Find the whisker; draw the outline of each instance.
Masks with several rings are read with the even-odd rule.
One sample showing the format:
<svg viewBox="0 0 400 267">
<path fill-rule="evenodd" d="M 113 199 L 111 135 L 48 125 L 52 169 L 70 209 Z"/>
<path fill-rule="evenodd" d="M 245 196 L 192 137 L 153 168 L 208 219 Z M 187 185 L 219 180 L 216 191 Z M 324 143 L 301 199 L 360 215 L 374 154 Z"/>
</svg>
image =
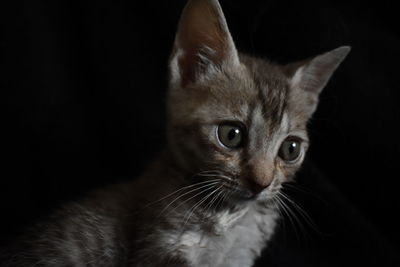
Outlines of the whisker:
<svg viewBox="0 0 400 267">
<path fill-rule="evenodd" d="M 309 225 L 311 228 L 319 234 L 322 235 L 321 231 L 318 228 L 315 222 L 314 221 L 308 214 L 304 209 L 291 199 L 290 198 L 288 195 L 282 192 L 278 192 L 281 196 L 287 200 L 297 211 Z"/>
<path fill-rule="evenodd" d="M 216 189 L 210 193 L 196 204 L 188 211 L 190 212 L 184 224 L 184 227 L 188 221 L 193 213 L 197 207 L 203 203 L 213 194 L 221 188 L 221 185 L 220 187 Z M 184 221 L 186 217 L 186 216 L 185 214 Z"/>
<path fill-rule="evenodd" d="M 175 210 L 189 201 L 194 198 L 206 192 L 214 187 L 216 183 L 215 184 L 211 184 L 205 189 L 204 189 L 200 192 L 194 195 L 187 199 L 186 199 L 178 205 L 172 209 L 169 213 Z"/>
<path fill-rule="evenodd" d="M 206 204 L 208 205 L 204 208 L 206 209 L 205 214 L 209 213 L 208 212 L 211 208 L 215 201 L 216 201 L 223 191 L 219 191 L 212 199 L 209 204 Z M 220 189 L 222 188 L 222 184 L 219 188 Z"/>
<path fill-rule="evenodd" d="M 220 174 L 216 174 L 216 173 L 214 174 L 200 174 L 199 176 L 209 177 L 222 178 L 222 180 L 226 180 L 230 182 L 234 181 L 235 180 L 230 177 L 225 175 Z"/>
<path fill-rule="evenodd" d="M 276 194 L 271 200 L 272 200 L 272 204 L 275 209 L 278 213 L 280 218 L 281 223 L 282 221 L 282 226 L 284 233 L 285 237 L 286 235 L 286 224 L 284 219 L 284 215 L 281 210 L 280 205 L 278 202 Z"/>
<path fill-rule="evenodd" d="M 222 204 L 223 203 L 229 198 L 232 193 L 231 191 L 225 191 L 225 193 L 221 201 L 221 206 Z"/>
<path fill-rule="evenodd" d="M 310 196 L 319 201 L 326 203 L 326 201 L 319 196 L 314 192 L 310 190 L 306 187 L 302 186 L 295 182 L 287 182 L 282 184 L 283 188 L 283 189 L 290 190 L 295 190 L 299 192 L 308 196 Z"/>
<path fill-rule="evenodd" d="M 200 175 L 204 176 L 208 176 L 212 177 L 212 176 L 224 178 L 231 181 L 232 179 L 233 181 L 232 177 L 230 177 L 224 174 L 224 171 L 218 170 L 209 170 L 207 171 L 203 171 L 199 173 Z"/>
<path fill-rule="evenodd" d="M 187 199 L 174 208 L 172 211 L 179 207 L 191 199 L 204 192 L 220 182 L 216 181 L 199 187 L 191 190 L 185 193 L 180 195 L 168 204 L 160 213 L 160 215 L 167 209 L 175 202 L 182 197 L 191 193 L 199 190 L 206 187 L 206 189 L 201 191 L 201 192 L 196 194 L 188 199 Z"/>
<path fill-rule="evenodd" d="M 220 179 L 214 179 L 212 180 L 204 181 L 193 184 L 180 188 L 177 190 L 155 201 L 151 202 L 144 206 L 144 208 L 148 207 L 157 203 L 169 197 L 182 191 L 183 190 L 191 188 L 199 185 L 208 183 L 217 181 Z"/>
<path fill-rule="evenodd" d="M 225 175 L 221 175 L 221 174 L 215 177 L 219 177 L 227 179 L 228 181 L 232 181 L 234 180 L 230 177 Z"/>
<path fill-rule="evenodd" d="M 217 210 L 219 205 L 223 205 L 222 204 L 227 194 L 228 193 L 224 190 L 219 191 L 222 193 L 222 197 L 220 197 L 220 198 L 217 202 L 215 208 L 215 210 Z"/>
<path fill-rule="evenodd" d="M 299 239 L 299 234 L 297 230 L 296 223 L 295 225 L 294 216 L 292 219 L 293 214 L 290 211 L 290 209 L 283 200 L 281 200 L 279 196 L 278 194 L 276 199 L 280 206 L 282 211 L 285 213 L 287 218 L 288 218 L 290 223 L 293 227 L 293 229 L 295 233 L 297 241 L 299 242 L 300 238 Z"/>
</svg>

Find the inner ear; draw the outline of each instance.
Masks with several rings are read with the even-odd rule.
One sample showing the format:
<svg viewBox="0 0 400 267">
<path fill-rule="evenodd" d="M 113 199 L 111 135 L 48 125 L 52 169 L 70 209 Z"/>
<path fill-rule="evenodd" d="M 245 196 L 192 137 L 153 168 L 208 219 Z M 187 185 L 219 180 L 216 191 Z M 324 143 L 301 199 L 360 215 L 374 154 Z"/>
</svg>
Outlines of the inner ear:
<svg viewBox="0 0 400 267">
<path fill-rule="evenodd" d="M 352 49 L 348 46 L 343 46 L 333 50 L 317 56 L 313 58 L 289 65 L 289 69 L 291 73 L 291 83 L 292 87 L 299 88 L 310 93 L 319 94 L 326 85 L 330 78 L 334 72 L 350 51 Z"/>
<path fill-rule="evenodd" d="M 228 28 L 221 8 L 217 0 L 191 0 L 185 7 L 179 23 L 174 46 L 174 50 L 171 61 L 171 71 L 174 77 L 179 80 L 183 88 L 189 83 L 195 82 L 202 75 L 208 74 L 207 72 L 220 69 L 230 65 L 238 64 L 238 59 L 237 52 Z"/>
<path fill-rule="evenodd" d="M 292 103 L 298 107 L 309 118 L 315 110 L 318 102 L 318 96 L 326 85 L 336 69 L 345 58 L 351 49 L 349 46 L 343 46 L 310 59 L 290 64 L 285 67 L 286 71 L 290 78 L 290 83 L 292 99 Z"/>
</svg>

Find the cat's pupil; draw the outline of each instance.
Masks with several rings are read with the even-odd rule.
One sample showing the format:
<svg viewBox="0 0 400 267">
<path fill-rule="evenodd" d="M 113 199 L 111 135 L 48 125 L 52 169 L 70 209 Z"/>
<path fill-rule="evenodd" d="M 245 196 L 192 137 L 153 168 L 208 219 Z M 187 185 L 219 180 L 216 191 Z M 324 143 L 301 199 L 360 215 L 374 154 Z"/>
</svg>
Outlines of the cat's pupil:
<svg viewBox="0 0 400 267">
<path fill-rule="evenodd" d="M 293 154 L 297 146 L 298 145 L 294 142 L 292 142 L 289 147 L 289 153 L 292 154 Z"/>
<path fill-rule="evenodd" d="M 235 128 L 231 130 L 230 130 L 228 134 L 228 138 L 231 142 L 240 132 L 239 129 Z"/>
</svg>

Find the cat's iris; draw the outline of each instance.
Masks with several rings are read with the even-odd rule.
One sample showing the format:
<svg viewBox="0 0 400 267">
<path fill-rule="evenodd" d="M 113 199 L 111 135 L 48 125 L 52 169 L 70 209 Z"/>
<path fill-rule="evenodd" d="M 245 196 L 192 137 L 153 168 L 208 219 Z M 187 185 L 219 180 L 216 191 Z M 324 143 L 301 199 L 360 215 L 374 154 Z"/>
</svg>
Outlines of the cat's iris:
<svg viewBox="0 0 400 267">
<path fill-rule="evenodd" d="M 239 148 L 243 143 L 244 135 L 244 131 L 242 126 L 238 124 L 230 122 L 228 123 L 224 123 L 218 126 L 217 135 L 220 143 L 224 146 L 230 148 Z"/>
<path fill-rule="evenodd" d="M 278 154 L 280 158 L 287 162 L 292 162 L 296 160 L 300 155 L 301 151 L 301 145 L 300 141 L 292 138 L 287 138 L 282 144 L 279 150 Z"/>
</svg>

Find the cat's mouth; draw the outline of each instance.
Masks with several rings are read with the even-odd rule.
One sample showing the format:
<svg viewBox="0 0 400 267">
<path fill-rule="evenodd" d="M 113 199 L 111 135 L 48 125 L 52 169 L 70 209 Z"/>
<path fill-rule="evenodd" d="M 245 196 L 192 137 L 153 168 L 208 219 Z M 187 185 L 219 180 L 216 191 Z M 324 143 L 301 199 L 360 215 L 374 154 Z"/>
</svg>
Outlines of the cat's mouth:
<svg viewBox="0 0 400 267">
<path fill-rule="evenodd" d="M 241 201 L 245 201 L 252 200 L 256 199 L 260 192 L 260 191 L 256 192 L 249 187 L 246 186 L 239 183 L 238 180 L 240 180 L 238 177 L 224 172 L 204 171 L 192 177 L 196 182 L 200 181 L 200 183 L 204 183 L 204 177 L 205 177 L 212 182 L 218 184 L 221 190 L 225 191 L 225 194 L 221 194 L 225 200 Z"/>
<path fill-rule="evenodd" d="M 223 188 L 226 190 L 228 190 L 230 197 L 231 198 L 235 200 L 251 200 L 256 198 L 258 196 L 250 190 L 241 186 L 238 184 L 232 184 L 224 183 Z"/>
</svg>

